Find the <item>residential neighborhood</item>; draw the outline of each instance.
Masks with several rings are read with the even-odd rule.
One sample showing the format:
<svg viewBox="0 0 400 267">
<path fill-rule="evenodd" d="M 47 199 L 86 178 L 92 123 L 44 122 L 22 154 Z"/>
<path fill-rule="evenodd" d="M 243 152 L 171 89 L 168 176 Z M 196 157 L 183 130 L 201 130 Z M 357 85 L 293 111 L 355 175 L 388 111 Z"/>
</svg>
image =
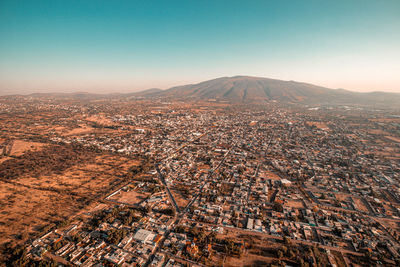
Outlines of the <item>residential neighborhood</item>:
<svg viewBox="0 0 400 267">
<path fill-rule="evenodd" d="M 124 110 L 122 115 L 90 115 L 75 122 L 84 130 L 78 134 L 66 135 L 50 130 L 46 134 L 52 143 L 79 145 L 101 153 L 111 153 L 133 158 L 140 156 L 147 162 L 139 168 L 131 168 L 131 178 L 99 200 L 97 206 L 78 219 L 72 220 L 61 227 L 56 227 L 33 241 L 26 249 L 32 258 L 51 258 L 66 265 L 93 266 L 119 265 L 126 266 L 174 266 L 235 265 L 235 258 L 251 264 L 257 261 L 272 265 L 283 263 L 296 266 L 347 266 L 351 263 L 368 264 L 383 262 L 395 266 L 399 261 L 399 224 L 400 220 L 399 161 L 400 146 L 394 137 L 399 128 L 398 118 L 383 112 L 379 113 L 348 107 L 337 109 L 323 107 L 288 109 L 278 105 L 234 110 L 206 105 L 188 108 L 173 103 L 161 102 L 157 105 L 131 114 Z M 86 132 L 84 124 L 107 131 L 107 135 L 91 130 Z M 104 108 L 96 108 L 95 114 Z M 329 116 L 336 111 L 337 117 Z M 67 125 L 59 118 L 61 125 Z"/>
</svg>

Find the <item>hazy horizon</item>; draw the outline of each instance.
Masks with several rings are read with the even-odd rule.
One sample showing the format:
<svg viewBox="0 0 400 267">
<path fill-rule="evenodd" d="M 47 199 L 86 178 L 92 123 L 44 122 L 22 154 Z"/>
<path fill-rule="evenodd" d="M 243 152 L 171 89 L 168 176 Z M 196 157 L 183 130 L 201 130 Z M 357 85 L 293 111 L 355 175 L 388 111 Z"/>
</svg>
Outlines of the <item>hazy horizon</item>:
<svg viewBox="0 0 400 267">
<path fill-rule="evenodd" d="M 5 1 L 0 2 L 0 33 L 2 37 L 0 44 L 0 95 L 58 92 L 121 93 L 140 91 L 151 88 L 166 89 L 175 86 L 200 82 L 220 77 L 242 75 L 303 82 L 334 89 L 341 88 L 353 91 L 365 92 L 380 91 L 400 93 L 400 12 L 400 1 L 390 0 L 385 1 L 363 0 L 346 1 L 340 0 L 331 2 L 311 0 L 297 2 L 265 1 L 160 1 L 153 3 L 138 1 Z"/>
<path fill-rule="evenodd" d="M 175 87 L 192 84 L 196 84 L 207 81 L 219 78 L 228 77 L 243 76 L 257 78 L 268 78 L 276 80 L 288 81 L 292 81 L 302 83 L 312 84 L 306 81 L 290 80 L 286 80 L 268 77 L 261 77 L 249 75 L 234 75 L 230 76 L 226 76 L 216 77 L 210 79 L 198 81 L 172 85 L 165 88 L 157 87 L 148 87 L 140 89 L 134 90 L 136 89 L 128 90 L 130 89 L 124 90 L 100 90 L 96 89 L 92 90 L 76 90 L 72 89 L 68 90 L 42 90 L 23 92 L 19 92 L 9 94 L 8 92 L 2 93 L 0 90 L 0 96 L 15 95 L 25 95 L 46 93 L 51 94 L 55 94 L 59 93 L 63 94 L 78 93 L 101 94 L 119 94 L 132 93 L 139 92 L 152 89 L 157 89 L 166 90 Z M 400 92 L 394 92 L 378 90 L 365 91 L 361 91 L 353 90 L 346 88 L 329 88 L 329 87 L 317 84 L 313 84 L 314 85 L 324 87 L 329 89 L 338 90 L 342 89 L 354 92 L 367 93 L 379 92 L 388 93 L 393 93 L 400 94 Z"/>
</svg>

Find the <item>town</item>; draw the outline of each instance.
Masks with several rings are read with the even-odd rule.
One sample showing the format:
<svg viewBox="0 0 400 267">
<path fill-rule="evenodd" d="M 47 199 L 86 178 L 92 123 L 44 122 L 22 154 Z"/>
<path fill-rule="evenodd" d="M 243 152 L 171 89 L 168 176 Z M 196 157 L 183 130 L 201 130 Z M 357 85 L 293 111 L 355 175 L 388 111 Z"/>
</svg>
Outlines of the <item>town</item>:
<svg viewBox="0 0 400 267">
<path fill-rule="evenodd" d="M 356 106 L 287 106 L 276 103 L 265 105 L 232 105 L 222 102 L 183 103 L 137 99 L 114 101 L 84 101 L 10 97 L 2 100 L 0 106 L 1 131 L 0 142 L 2 157 L 0 163 L 1 183 L 27 187 L 26 181 L 13 178 L 11 171 L 13 162 L 28 153 L 39 153 L 49 146 L 73 147 L 92 154 L 86 158 L 82 155 L 62 173 L 69 181 L 68 169 L 105 155 L 117 165 L 107 171 L 100 171 L 97 176 L 107 175 L 107 186 L 96 186 L 96 179 L 92 180 L 81 198 L 87 202 L 79 208 L 81 212 L 71 211 L 62 221 L 20 239 L 23 248 L 16 252 L 10 261 L 54 262 L 66 266 L 369 266 L 377 265 L 394 266 L 400 265 L 400 112 L 387 109 L 374 110 Z M 41 190 L 54 190 L 68 181 L 63 180 L 41 185 Z M 29 150 L 13 156 L 13 151 L 25 141 Z M 0 230 L 6 232 L 6 222 L 0 225 Z M 54 180 L 62 174 L 49 173 Z M 18 116 L 23 111 L 31 116 Z"/>
</svg>

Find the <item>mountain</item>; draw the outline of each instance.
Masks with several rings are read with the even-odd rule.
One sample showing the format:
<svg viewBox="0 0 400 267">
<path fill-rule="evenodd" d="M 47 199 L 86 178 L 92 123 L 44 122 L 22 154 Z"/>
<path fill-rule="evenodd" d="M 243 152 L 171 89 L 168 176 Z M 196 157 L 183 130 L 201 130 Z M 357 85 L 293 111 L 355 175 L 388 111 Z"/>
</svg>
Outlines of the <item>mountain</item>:
<svg viewBox="0 0 400 267">
<path fill-rule="evenodd" d="M 23 97 L 65 99 L 70 99 L 86 101 L 101 99 L 122 99 L 126 100 L 159 98 L 171 101 L 177 100 L 186 101 L 197 101 L 201 100 L 210 101 L 223 101 L 233 103 L 264 103 L 271 102 L 307 104 L 323 105 L 327 104 L 332 105 L 360 105 L 382 107 L 400 108 L 400 94 L 380 92 L 362 93 L 341 89 L 331 89 L 306 83 L 293 81 L 287 81 L 265 78 L 245 76 L 236 76 L 232 77 L 223 77 L 198 83 L 174 87 L 164 90 L 154 88 L 132 93 L 94 94 L 84 92 L 70 93 L 38 93 L 25 96 L 19 95 L 13 97 Z M 2 96 L 2 98 L 12 96 Z"/>
<path fill-rule="evenodd" d="M 75 100 L 80 100 L 84 101 L 87 100 L 116 99 L 131 99 L 147 97 L 160 92 L 164 90 L 156 88 L 147 89 L 142 91 L 130 93 L 110 93 L 106 94 L 96 93 L 81 92 L 65 93 L 33 93 L 26 95 L 14 94 L 16 95 L 8 95 L 0 96 L 0 99 L 8 98 L 13 97 L 27 98 L 27 97 L 31 98 L 42 99 L 51 99 L 68 100 L 66 99 Z"/>
<path fill-rule="evenodd" d="M 109 97 L 103 94 L 96 94 L 85 92 L 76 92 L 72 93 L 33 93 L 28 95 L 29 97 L 36 98 L 45 98 L 64 99 L 72 99 L 89 100 L 101 98 L 104 98 Z"/>
<path fill-rule="evenodd" d="M 367 93 L 362 93 L 354 92 L 342 89 L 331 89 L 306 83 L 298 82 L 246 76 L 236 76 L 232 77 L 224 77 L 206 81 L 196 84 L 192 84 L 174 87 L 169 89 L 155 92 L 147 95 L 149 97 L 158 97 L 185 100 L 213 100 L 248 103 L 253 102 L 267 102 L 271 101 L 310 104 L 343 104 L 378 105 L 394 105 L 400 107 L 400 94 L 379 92 Z"/>
<path fill-rule="evenodd" d="M 162 92 L 164 90 L 157 88 L 150 88 L 152 89 L 148 89 L 137 92 L 135 92 L 127 94 L 123 94 L 123 97 L 129 97 L 133 98 L 140 97 L 146 97 L 150 96 L 155 95 Z"/>
</svg>

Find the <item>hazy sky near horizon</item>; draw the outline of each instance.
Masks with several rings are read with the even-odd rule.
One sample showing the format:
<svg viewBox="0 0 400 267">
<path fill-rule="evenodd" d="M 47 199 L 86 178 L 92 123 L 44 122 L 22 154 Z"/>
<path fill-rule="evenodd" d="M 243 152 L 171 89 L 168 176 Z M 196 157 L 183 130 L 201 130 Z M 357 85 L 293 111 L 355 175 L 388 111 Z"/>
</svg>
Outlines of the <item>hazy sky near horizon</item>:
<svg viewBox="0 0 400 267">
<path fill-rule="evenodd" d="M 67 0 L 40 0 L 34 1 L 0 0 L 0 94 L 85 91 L 90 92 L 125 92 L 157 87 L 164 88 L 225 76 L 246 75 L 307 82 L 332 88 L 344 88 L 357 91 L 378 91 L 400 92 L 400 0 L 338 0 L 330 1 L 308 0 L 297 1 L 293 0 L 250 0 L 246 1 L 224 0 L 143 1 L 127 0 Z"/>
</svg>

